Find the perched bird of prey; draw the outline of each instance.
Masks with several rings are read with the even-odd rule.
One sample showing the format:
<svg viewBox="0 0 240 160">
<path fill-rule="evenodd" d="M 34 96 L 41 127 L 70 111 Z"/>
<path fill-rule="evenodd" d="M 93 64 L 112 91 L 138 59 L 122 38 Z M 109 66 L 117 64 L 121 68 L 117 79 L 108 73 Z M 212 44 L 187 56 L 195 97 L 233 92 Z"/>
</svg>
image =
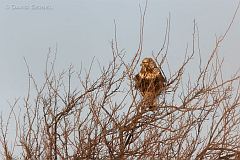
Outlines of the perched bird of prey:
<svg viewBox="0 0 240 160">
<path fill-rule="evenodd" d="M 141 65 L 141 69 L 139 73 L 134 77 L 135 84 L 135 88 L 140 91 L 140 92 L 143 97 L 143 107 L 149 107 L 149 109 L 156 107 L 157 98 L 164 89 L 166 85 L 166 80 L 162 74 L 160 68 L 158 68 L 155 62 L 152 58 L 144 58 L 142 61 Z"/>
</svg>

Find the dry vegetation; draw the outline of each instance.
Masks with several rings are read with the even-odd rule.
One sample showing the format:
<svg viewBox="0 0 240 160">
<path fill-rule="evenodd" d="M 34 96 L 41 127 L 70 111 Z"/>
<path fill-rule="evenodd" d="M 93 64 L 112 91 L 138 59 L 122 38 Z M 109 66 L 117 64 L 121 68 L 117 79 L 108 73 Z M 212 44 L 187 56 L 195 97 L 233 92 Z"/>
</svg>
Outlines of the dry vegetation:
<svg viewBox="0 0 240 160">
<path fill-rule="evenodd" d="M 187 50 L 185 58 L 177 71 L 171 71 L 168 65 L 167 57 L 169 38 L 170 20 L 167 21 L 166 34 L 164 42 L 160 51 L 152 56 L 160 66 L 165 66 L 164 71 L 167 77 L 167 90 L 159 97 L 158 108 L 152 111 L 146 110 L 140 111 L 141 97 L 134 87 L 133 77 L 137 72 L 142 50 L 145 9 L 141 18 L 141 26 L 139 47 L 134 57 L 129 61 L 124 60 L 124 54 L 118 49 L 117 38 L 112 41 L 112 61 L 105 67 L 101 66 L 101 71 L 98 77 L 91 78 L 91 68 L 85 72 L 75 73 L 72 65 L 67 71 L 57 74 L 54 70 L 54 61 L 47 60 L 44 81 L 41 85 L 37 84 L 29 69 L 29 89 L 28 94 L 24 99 L 24 105 L 20 105 L 22 112 L 18 114 L 17 110 L 18 102 L 11 105 L 11 112 L 8 120 L 0 120 L 1 129 L 0 138 L 2 155 L 6 160 L 17 159 L 73 159 L 77 160 L 84 159 L 209 159 L 240 159 L 240 78 L 238 72 L 225 81 L 222 77 L 222 62 L 218 56 L 218 49 L 228 31 L 221 37 L 216 39 L 216 44 L 208 60 L 204 62 L 198 55 L 198 35 L 197 26 L 194 22 L 192 44 L 192 51 Z M 187 79 L 185 71 L 194 56 L 200 58 L 199 69 L 194 79 Z M 16 138 L 8 137 L 8 127 L 14 120 L 16 131 Z M 78 77 L 79 82 L 77 88 L 72 87 L 72 79 Z"/>
</svg>

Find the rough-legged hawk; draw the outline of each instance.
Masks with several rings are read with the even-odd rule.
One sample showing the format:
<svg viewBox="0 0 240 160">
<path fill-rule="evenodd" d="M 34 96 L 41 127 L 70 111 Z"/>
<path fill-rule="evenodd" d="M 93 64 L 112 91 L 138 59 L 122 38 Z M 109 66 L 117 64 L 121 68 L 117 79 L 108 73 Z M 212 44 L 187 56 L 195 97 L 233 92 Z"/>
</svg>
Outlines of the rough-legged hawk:
<svg viewBox="0 0 240 160">
<path fill-rule="evenodd" d="M 134 77 L 135 85 L 136 89 L 140 91 L 140 92 L 143 97 L 142 105 L 141 109 L 144 105 L 144 108 L 147 107 L 150 109 L 154 107 L 156 107 L 157 98 L 164 89 L 166 84 L 166 80 L 162 74 L 160 68 L 158 68 L 155 62 L 152 58 L 144 58 L 142 61 L 141 65 L 141 69 L 139 73 Z"/>
</svg>

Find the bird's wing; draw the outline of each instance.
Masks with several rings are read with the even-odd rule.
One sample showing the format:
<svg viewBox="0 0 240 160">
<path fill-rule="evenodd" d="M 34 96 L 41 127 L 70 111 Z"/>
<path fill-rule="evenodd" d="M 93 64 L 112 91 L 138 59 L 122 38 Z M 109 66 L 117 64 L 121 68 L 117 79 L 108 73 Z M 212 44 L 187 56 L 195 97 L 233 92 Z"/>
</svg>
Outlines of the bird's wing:
<svg viewBox="0 0 240 160">
<path fill-rule="evenodd" d="M 134 78 L 135 84 L 135 88 L 138 89 L 140 88 L 142 79 L 140 75 L 138 73 L 137 76 L 136 74 Z"/>
</svg>

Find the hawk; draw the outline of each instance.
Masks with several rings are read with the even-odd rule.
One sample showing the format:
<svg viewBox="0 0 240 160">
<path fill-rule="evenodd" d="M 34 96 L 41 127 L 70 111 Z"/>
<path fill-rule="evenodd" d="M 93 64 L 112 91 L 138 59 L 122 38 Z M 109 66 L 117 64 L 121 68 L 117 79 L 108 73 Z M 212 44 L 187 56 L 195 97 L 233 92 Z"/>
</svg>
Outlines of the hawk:
<svg viewBox="0 0 240 160">
<path fill-rule="evenodd" d="M 135 84 L 135 88 L 140 92 L 143 98 L 143 105 L 141 108 L 144 106 L 148 106 L 150 110 L 151 109 L 155 107 L 156 107 L 157 98 L 164 89 L 166 85 L 166 80 L 161 72 L 160 68 L 158 68 L 155 62 L 152 58 L 144 58 L 142 61 L 141 65 L 141 69 L 139 73 L 134 77 Z"/>
</svg>

